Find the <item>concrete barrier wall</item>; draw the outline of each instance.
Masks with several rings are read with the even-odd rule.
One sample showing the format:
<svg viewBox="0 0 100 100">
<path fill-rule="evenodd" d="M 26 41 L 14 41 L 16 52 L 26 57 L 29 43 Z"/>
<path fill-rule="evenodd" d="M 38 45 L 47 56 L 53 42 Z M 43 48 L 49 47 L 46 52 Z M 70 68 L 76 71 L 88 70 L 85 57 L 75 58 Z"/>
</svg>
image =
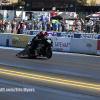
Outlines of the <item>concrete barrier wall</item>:
<svg viewBox="0 0 100 100">
<path fill-rule="evenodd" d="M 76 53 L 75 52 L 79 53 L 90 54 L 97 54 L 97 50 L 98 40 L 94 39 L 80 39 L 70 38 L 54 37 L 48 37 L 52 39 L 53 43 L 53 50 L 58 51 L 72 52 Z M 8 46 L 21 47 L 25 47 L 28 41 L 31 41 L 35 35 L 29 35 L 25 36 L 27 35 L 23 35 L 19 34 L 21 35 L 15 34 L 0 34 L 0 46 Z"/>
<path fill-rule="evenodd" d="M 11 46 L 11 34 L 0 34 L 0 45 L 3 46 Z"/>
<path fill-rule="evenodd" d="M 88 54 L 97 54 L 97 44 L 98 40 L 92 39 L 71 39 L 70 49 L 70 53 L 71 52 L 83 53 Z"/>
</svg>

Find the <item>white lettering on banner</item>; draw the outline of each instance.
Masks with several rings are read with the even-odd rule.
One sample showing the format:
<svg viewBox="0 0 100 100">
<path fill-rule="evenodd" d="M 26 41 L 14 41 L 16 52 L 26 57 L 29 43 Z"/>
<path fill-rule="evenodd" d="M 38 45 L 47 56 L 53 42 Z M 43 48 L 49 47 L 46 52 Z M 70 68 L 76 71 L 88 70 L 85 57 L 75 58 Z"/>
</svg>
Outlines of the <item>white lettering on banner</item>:
<svg viewBox="0 0 100 100">
<path fill-rule="evenodd" d="M 57 37 L 57 33 L 56 32 L 53 33 L 55 37 L 56 35 Z"/>
<path fill-rule="evenodd" d="M 74 33 L 61 33 L 61 37 L 73 38 L 74 38 Z"/>
<path fill-rule="evenodd" d="M 70 38 L 74 38 L 74 33 L 61 33 L 61 35 L 60 36 L 56 34 L 60 34 L 60 33 L 54 32 L 54 36 L 64 37 Z"/>
<path fill-rule="evenodd" d="M 41 31 L 32 31 L 32 35 L 36 35 Z"/>
<path fill-rule="evenodd" d="M 29 35 L 30 35 L 30 30 L 22 30 L 22 34 Z"/>
<path fill-rule="evenodd" d="M 80 38 L 83 39 L 98 39 L 98 35 L 96 34 L 81 34 Z"/>
</svg>

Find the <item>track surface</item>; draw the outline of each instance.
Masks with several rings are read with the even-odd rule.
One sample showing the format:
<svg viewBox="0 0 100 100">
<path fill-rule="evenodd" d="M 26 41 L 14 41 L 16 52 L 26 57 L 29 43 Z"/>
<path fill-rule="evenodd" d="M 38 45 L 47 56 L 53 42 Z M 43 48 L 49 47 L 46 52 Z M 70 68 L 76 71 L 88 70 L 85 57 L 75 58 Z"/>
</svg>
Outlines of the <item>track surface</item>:
<svg viewBox="0 0 100 100">
<path fill-rule="evenodd" d="M 34 88 L 37 87 L 39 88 L 41 84 L 42 91 L 41 88 L 39 91 L 40 99 L 39 98 L 35 100 L 43 100 L 41 98 L 41 92 L 43 92 L 43 87 L 45 91 L 46 86 L 47 87 L 49 88 L 48 92 L 47 92 L 43 94 L 45 98 L 48 94 L 48 98 L 50 98 L 50 94 L 51 96 L 53 92 L 50 92 L 54 90 L 60 92 L 60 95 L 58 92 L 55 97 L 52 98 L 55 100 L 62 100 L 57 98 L 56 96 L 59 95 L 58 98 L 63 97 L 63 100 L 65 100 L 69 98 L 72 100 L 73 100 L 74 97 L 76 100 L 90 99 L 91 100 L 99 100 L 100 98 L 100 57 L 98 56 L 91 55 L 77 54 L 66 54 L 60 53 L 62 54 L 56 54 L 54 53 L 51 59 L 47 60 L 49 59 L 43 58 L 29 59 L 26 57 L 21 57 L 19 58 L 15 57 L 15 54 L 19 52 L 19 50 L 14 50 L 0 49 L 0 76 L 1 78 L 13 80 L 27 83 L 27 85 L 27 86 L 31 86 L 29 85 L 28 84 L 36 84 L 34 85 L 36 86 L 32 85 Z M 12 85 L 9 85 L 7 80 L 6 80 L 2 83 L 0 80 L 0 86 L 2 87 L 6 87 L 2 85 L 6 83 L 7 87 L 12 86 L 16 83 L 15 87 L 16 86 L 18 86 L 17 82 L 12 82 Z M 36 92 L 35 91 L 34 94 L 34 100 L 37 96 Z M 66 93 L 66 96 L 62 95 L 64 91 L 65 95 Z M 77 97 L 71 96 L 72 95 L 77 95 Z M 7 93 L 3 93 L 4 96 Z M 18 98 L 20 98 L 17 93 Z M 83 99 L 83 94 L 85 95 Z M 24 83 L 20 83 L 20 84 L 24 84 L 25 85 Z M 68 91 L 72 91 L 73 92 L 68 92 Z M 33 97 L 31 93 L 30 95 Z"/>
<path fill-rule="evenodd" d="M 0 92 L 0 98 L 3 100 L 85 100 L 83 99 L 88 100 L 99 100 L 99 98 L 92 96 L 90 96 L 82 94 L 71 92 L 60 90 L 55 89 L 46 87 L 39 86 L 30 84 L 28 84 L 17 82 L 12 81 L 8 80 L 1 79 L 0 81 L 0 85 L 1 87 L 5 87 L 6 89 L 9 88 L 32 88 L 36 90 L 33 92 Z"/>
</svg>

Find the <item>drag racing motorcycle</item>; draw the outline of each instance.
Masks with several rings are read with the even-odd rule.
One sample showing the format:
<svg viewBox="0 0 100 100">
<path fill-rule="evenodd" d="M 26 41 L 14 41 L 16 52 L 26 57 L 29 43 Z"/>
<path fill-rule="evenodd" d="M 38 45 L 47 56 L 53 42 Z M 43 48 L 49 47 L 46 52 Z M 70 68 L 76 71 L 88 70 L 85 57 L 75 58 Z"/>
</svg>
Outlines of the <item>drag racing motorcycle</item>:
<svg viewBox="0 0 100 100">
<path fill-rule="evenodd" d="M 18 57 L 22 55 L 25 56 L 23 55 L 28 55 L 29 58 L 44 57 L 47 57 L 49 60 L 52 56 L 52 44 L 53 44 L 52 40 L 47 38 L 47 40 L 46 38 L 44 43 L 41 39 L 38 39 L 37 44 L 37 46 L 35 50 L 31 51 L 31 45 L 32 45 L 30 40 L 26 45 L 26 48 L 22 51 L 15 55 Z"/>
</svg>

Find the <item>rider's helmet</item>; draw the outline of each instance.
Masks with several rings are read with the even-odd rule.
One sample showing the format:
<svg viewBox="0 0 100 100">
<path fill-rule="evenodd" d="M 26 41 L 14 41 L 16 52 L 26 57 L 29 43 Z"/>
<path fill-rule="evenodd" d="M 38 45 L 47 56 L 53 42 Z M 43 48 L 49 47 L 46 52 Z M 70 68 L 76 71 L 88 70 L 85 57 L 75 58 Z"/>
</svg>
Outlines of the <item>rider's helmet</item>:
<svg viewBox="0 0 100 100">
<path fill-rule="evenodd" d="M 41 31 L 39 34 L 40 37 L 44 37 L 45 36 L 45 32 Z"/>
</svg>

